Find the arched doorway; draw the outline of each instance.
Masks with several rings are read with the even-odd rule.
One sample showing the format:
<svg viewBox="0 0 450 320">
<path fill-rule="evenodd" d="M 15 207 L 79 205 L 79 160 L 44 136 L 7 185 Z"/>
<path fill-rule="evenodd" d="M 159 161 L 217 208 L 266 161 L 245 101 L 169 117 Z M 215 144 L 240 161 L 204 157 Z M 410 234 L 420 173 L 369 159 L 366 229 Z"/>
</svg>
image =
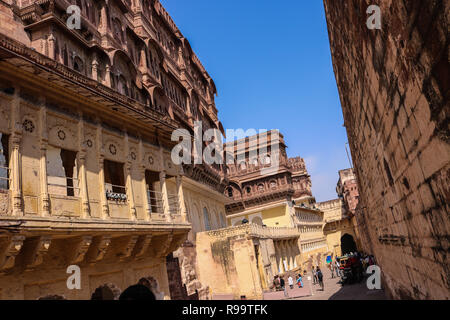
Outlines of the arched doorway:
<svg viewBox="0 0 450 320">
<path fill-rule="evenodd" d="M 348 253 L 357 251 L 356 243 L 355 242 L 353 236 L 349 235 L 350 234 L 345 234 L 345 235 L 341 237 L 341 250 L 343 255 L 347 254 Z"/>
</svg>

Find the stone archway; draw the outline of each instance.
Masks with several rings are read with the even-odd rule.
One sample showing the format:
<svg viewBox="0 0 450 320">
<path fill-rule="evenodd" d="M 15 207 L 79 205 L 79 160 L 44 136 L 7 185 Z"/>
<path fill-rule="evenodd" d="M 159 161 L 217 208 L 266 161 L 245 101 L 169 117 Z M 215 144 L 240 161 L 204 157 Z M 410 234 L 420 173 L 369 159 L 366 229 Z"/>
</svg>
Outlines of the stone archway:
<svg viewBox="0 0 450 320">
<path fill-rule="evenodd" d="M 356 243 L 355 242 L 353 236 L 352 236 L 348 234 L 344 234 L 341 238 L 341 250 L 343 255 L 347 254 L 348 253 L 357 251 Z"/>
<path fill-rule="evenodd" d="M 121 290 L 115 285 L 110 283 L 111 284 L 105 284 L 97 288 L 94 292 L 91 297 L 91 300 L 119 300 L 120 294 L 121 294 Z"/>
</svg>

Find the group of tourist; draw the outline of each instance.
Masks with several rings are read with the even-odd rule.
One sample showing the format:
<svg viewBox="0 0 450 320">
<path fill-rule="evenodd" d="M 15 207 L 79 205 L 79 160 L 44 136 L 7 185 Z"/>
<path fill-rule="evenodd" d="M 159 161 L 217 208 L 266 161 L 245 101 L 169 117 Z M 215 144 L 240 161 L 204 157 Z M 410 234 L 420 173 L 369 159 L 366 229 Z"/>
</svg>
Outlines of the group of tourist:
<svg viewBox="0 0 450 320">
<path fill-rule="evenodd" d="M 313 265 L 312 269 L 313 283 L 314 285 L 319 284 L 323 292 L 324 288 L 323 275 L 322 271 L 321 271 L 319 266 L 315 267 Z"/>
<path fill-rule="evenodd" d="M 277 291 L 284 291 L 284 294 L 286 298 L 288 296 L 287 289 L 284 278 L 279 276 L 280 275 L 276 275 L 274 278 L 273 283 L 273 288 Z M 289 275 L 288 279 L 287 279 L 290 290 L 294 289 L 295 283 L 298 287 L 299 288 L 303 288 L 303 279 L 301 274 L 300 273 L 296 275 L 295 276 L 295 282 L 292 275 Z"/>
<path fill-rule="evenodd" d="M 357 279 L 361 279 L 363 271 L 365 273 L 368 267 L 375 264 L 375 259 L 373 255 L 357 252 L 351 252 L 341 257 L 336 257 L 329 262 L 328 266 L 330 269 L 332 278 L 338 277 L 339 278 L 345 278 L 344 266 L 345 264 L 343 260 L 351 259 L 358 262 L 356 269 L 354 263 L 351 264 L 352 274 Z M 276 275 L 273 281 L 273 289 L 276 291 L 284 291 L 285 297 L 288 297 L 287 286 L 291 289 L 292 290 L 296 284 L 300 288 L 304 287 L 302 274 L 300 273 L 296 275 L 289 275 L 287 279 L 287 285 L 283 277 Z M 319 266 L 313 266 L 311 272 L 313 285 L 320 285 L 322 291 L 324 291 L 324 276 Z M 307 273 L 304 269 L 303 276 Z M 341 261 L 343 265 L 341 267 Z"/>
</svg>

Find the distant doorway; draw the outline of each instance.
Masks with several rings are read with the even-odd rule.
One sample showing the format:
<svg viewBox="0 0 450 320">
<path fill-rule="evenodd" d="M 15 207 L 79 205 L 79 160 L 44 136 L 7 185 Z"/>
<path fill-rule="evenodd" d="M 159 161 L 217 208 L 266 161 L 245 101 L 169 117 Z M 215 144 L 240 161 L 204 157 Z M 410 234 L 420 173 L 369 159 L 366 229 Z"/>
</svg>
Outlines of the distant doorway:
<svg viewBox="0 0 450 320">
<path fill-rule="evenodd" d="M 355 243 L 354 239 L 351 235 L 347 234 L 345 234 L 345 235 L 341 237 L 341 246 L 342 254 L 344 255 L 348 253 L 357 251 L 356 243 Z"/>
</svg>

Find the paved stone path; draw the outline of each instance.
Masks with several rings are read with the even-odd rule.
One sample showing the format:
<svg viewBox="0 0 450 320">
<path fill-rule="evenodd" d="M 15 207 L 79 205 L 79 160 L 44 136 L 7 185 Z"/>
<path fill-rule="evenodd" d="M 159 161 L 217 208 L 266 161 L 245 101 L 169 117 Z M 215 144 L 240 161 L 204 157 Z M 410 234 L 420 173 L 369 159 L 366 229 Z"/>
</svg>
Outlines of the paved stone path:
<svg viewBox="0 0 450 320">
<path fill-rule="evenodd" d="M 360 283 L 350 284 L 343 286 L 339 283 L 340 278 L 331 278 L 331 272 L 328 270 L 323 270 L 324 278 L 324 290 L 323 292 L 318 284 L 312 286 L 312 291 L 313 295 L 309 295 L 305 297 L 294 298 L 297 300 L 385 300 L 387 299 L 383 290 L 369 290 L 366 285 L 366 279 Z M 310 281 L 305 281 L 308 290 L 310 290 Z"/>
</svg>

